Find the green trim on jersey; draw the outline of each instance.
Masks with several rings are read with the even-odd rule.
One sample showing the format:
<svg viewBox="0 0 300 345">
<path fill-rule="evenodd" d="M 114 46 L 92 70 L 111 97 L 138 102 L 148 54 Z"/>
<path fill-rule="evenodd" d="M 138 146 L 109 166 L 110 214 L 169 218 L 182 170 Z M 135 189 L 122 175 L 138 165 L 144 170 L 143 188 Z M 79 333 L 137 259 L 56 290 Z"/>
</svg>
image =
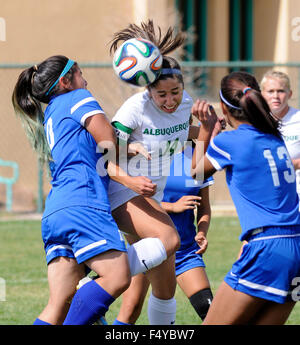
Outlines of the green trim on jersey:
<svg viewBox="0 0 300 345">
<path fill-rule="evenodd" d="M 113 121 L 115 122 L 112 122 L 112 126 L 119 130 L 128 134 L 131 134 L 133 130 L 133 129 L 130 128 L 125 126 L 121 123 L 117 121 Z"/>
<path fill-rule="evenodd" d="M 112 125 L 115 129 L 116 134 L 118 142 L 118 144 L 122 146 L 126 145 L 130 135 L 132 133 L 133 129 L 130 128 L 125 126 L 121 123 L 117 121 L 112 122 Z"/>
</svg>

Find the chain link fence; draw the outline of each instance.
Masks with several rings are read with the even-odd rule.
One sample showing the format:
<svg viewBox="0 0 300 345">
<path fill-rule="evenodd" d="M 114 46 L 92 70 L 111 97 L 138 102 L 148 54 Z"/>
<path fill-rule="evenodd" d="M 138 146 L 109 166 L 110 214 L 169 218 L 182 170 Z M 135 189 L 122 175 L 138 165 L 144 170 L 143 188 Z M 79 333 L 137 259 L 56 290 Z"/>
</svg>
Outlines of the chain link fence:
<svg viewBox="0 0 300 345">
<path fill-rule="evenodd" d="M 15 116 L 11 101 L 13 89 L 19 75 L 24 68 L 31 66 L 31 64 L 24 65 L 0 65 L 0 74 L 1 78 L 0 89 L 1 100 L 0 107 L 0 211 L 20 213 L 33 212 L 42 212 L 44 200 L 50 189 L 50 182 L 45 167 L 40 166 L 36 156 L 29 144 L 22 128 L 20 121 Z M 290 105 L 295 107 L 299 106 L 300 65 L 291 63 L 278 65 L 266 62 L 182 62 L 186 89 L 194 99 L 198 97 L 205 98 L 215 105 L 215 109 L 219 109 L 218 91 L 221 78 L 231 70 L 236 69 L 244 69 L 254 74 L 259 81 L 266 69 L 279 68 L 290 76 L 293 93 Z M 99 102 L 109 119 L 127 98 L 142 89 L 132 87 L 118 80 L 113 71 L 111 64 L 101 63 L 85 63 L 80 65 L 84 76 L 88 83 L 88 88 Z M 231 205 L 231 199 L 227 190 L 224 173 L 220 172 L 215 175 L 215 183 L 211 188 L 211 205 Z"/>
</svg>

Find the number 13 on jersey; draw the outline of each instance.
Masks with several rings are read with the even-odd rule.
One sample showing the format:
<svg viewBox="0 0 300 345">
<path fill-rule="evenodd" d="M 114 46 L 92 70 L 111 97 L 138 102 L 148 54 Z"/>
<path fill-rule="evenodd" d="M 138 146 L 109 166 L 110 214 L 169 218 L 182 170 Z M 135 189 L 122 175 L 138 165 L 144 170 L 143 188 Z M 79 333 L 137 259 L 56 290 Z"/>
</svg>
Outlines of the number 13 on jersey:
<svg viewBox="0 0 300 345">
<path fill-rule="evenodd" d="M 277 156 L 280 160 L 284 159 L 286 164 L 287 170 L 283 170 L 283 176 L 286 182 L 289 183 L 294 183 L 295 181 L 295 173 L 293 165 L 289 155 L 286 148 L 283 146 L 281 146 L 277 148 L 277 153 L 276 151 Z M 267 160 L 269 165 L 273 181 L 275 187 L 280 186 L 280 181 L 278 171 L 275 160 L 270 149 L 265 149 L 263 152 L 264 156 Z"/>
</svg>

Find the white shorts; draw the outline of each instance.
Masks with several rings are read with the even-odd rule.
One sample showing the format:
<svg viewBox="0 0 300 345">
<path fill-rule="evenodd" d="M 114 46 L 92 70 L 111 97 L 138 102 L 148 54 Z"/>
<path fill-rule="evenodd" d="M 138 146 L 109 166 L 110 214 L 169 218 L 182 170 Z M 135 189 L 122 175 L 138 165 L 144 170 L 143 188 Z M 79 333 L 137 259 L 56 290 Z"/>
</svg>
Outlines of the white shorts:
<svg viewBox="0 0 300 345">
<path fill-rule="evenodd" d="M 140 195 L 132 190 L 112 180 L 110 180 L 108 191 L 108 195 L 112 211 L 123 204 L 127 202 L 133 198 Z M 160 203 L 164 194 L 159 191 L 151 198 L 153 199 Z"/>
</svg>

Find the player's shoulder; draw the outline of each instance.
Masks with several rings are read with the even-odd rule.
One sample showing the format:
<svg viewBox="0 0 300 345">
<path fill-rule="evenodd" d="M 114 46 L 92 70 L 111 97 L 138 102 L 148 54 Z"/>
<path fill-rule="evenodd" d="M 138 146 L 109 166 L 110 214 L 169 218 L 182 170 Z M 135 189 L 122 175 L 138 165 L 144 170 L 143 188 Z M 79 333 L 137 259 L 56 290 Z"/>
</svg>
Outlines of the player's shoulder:
<svg viewBox="0 0 300 345">
<path fill-rule="evenodd" d="M 233 138 L 240 134 L 235 131 L 236 130 L 227 130 L 229 131 L 225 131 L 221 132 L 212 139 L 212 140 L 215 144 L 219 144 L 223 143 L 232 142 Z"/>
<path fill-rule="evenodd" d="M 72 101 L 75 102 L 79 100 L 82 100 L 86 98 L 94 98 L 90 91 L 85 89 L 77 89 L 70 92 L 69 91 L 69 96 Z"/>
<path fill-rule="evenodd" d="M 193 103 L 193 99 L 192 98 L 186 90 L 183 90 L 182 104 L 183 103 L 191 104 Z"/>
<path fill-rule="evenodd" d="M 294 107 L 289 107 L 289 110 L 285 117 L 283 119 L 283 123 L 290 122 L 300 122 L 300 109 L 292 108 Z"/>
<path fill-rule="evenodd" d="M 136 118 L 139 117 L 139 114 L 142 113 L 146 103 L 148 101 L 146 92 L 139 92 L 129 97 L 120 107 L 117 111 L 113 118 L 113 121 L 117 119 L 132 118 L 132 117 Z"/>
<path fill-rule="evenodd" d="M 212 149 L 220 153 L 221 152 L 225 152 L 229 155 L 231 155 L 235 152 L 241 152 L 247 147 L 251 146 L 253 141 L 250 137 L 249 139 L 248 133 L 243 133 L 242 131 L 235 129 L 236 130 L 231 130 L 225 131 L 220 133 L 212 139 L 210 145 Z"/>
<path fill-rule="evenodd" d="M 135 105 L 135 104 L 139 105 L 146 102 L 150 100 L 149 93 L 146 89 L 145 91 L 139 92 L 138 92 L 134 94 L 128 98 L 127 99 L 123 104 L 124 105 Z"/>
</svg>

